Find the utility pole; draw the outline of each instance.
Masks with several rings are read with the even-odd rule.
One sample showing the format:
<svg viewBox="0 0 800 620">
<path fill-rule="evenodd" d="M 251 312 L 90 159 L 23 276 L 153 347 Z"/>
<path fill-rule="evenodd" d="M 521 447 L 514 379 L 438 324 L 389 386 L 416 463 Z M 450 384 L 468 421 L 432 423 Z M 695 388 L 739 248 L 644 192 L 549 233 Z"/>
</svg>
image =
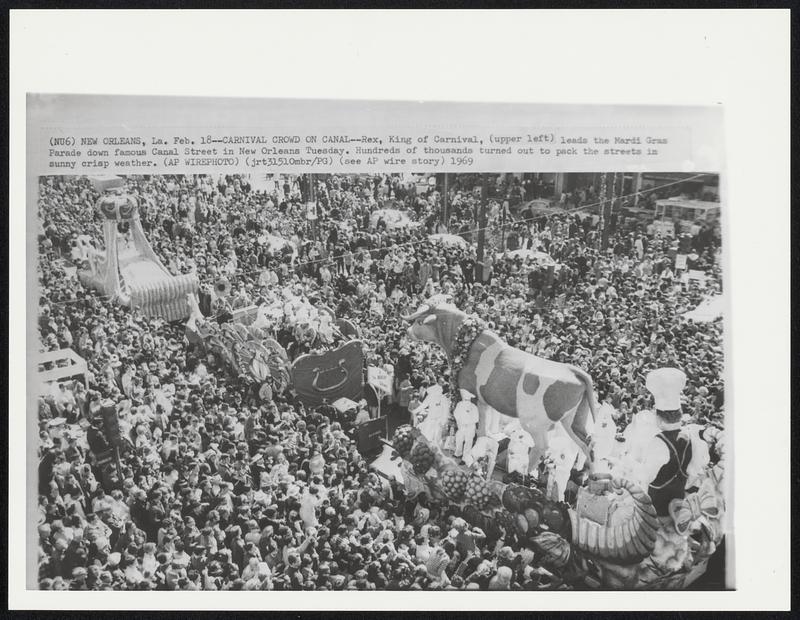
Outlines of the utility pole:
<svg viewBox="0 0 800 620">
<path fill-rule="evenodd" d="M 506 214 L 509 209 L 509 201 L 507 198 L 503 203 L 502 207 L 501 222 L 501 246 L 500 248 L 501 252 L 505 252 L 506 246 Z"/>
<path fill-rule="evenodd" d="M 608 199 L 608 173 L 603 173 L 601 183 L 601 194 L 600 198 L 601 202 L 602 230 L 601 228 L 601 248 L 604 252 L 608 247 L 609 233 L 609 220 L 611 213 L 614 194 L 613 182 L 617 181 L 614 176 L 611 189 L 611 199 Z"/>
<path fill-rule="evenodd" d="M 634 173 L 633 186 L 632 190 L 634 194 L 634 199 L 633 206 L 637 208 L 640 197 L 639 191 L 641 191 L 642 183 L 642 173 L 638 172 Z"/>
<path fill-rule="evenodd" d="M 614 228 L 612 224 L 612 219 L 614 212 L 615 203 L 617 199 L 616 187 L 617 185 L 617 173 L 615 172 L 612 176 L 612 182 L 611 197 L 609 205 L 608 222 L 608 237 L 614 232 Z"/>
<path fill-rule="evenodd" d="M 313 205 L 314 213 L 314 218 L 311 222 L 312 229 L 312 233 L 314 241 L 318 241 L 318 230 L 317 211 L 315 199 L 315 182 L 313 173 L 308 173 L 308 195 L 307 210 L 309 205 Z"/>
<path fill-rule="evenodd" d="M 442 200 L 442 222 L 449 233 L 449 192 L 448 173 L 444 173 Z"/>
<path fill-rule="evenodd" d="M 482 177 L 481 197 L 476 214 L 476 222 L 478 230 L 476 261 L 476 282 L 483 283 L 483 269 L 486 221 L 486 205 L 488 201 L 488 174 L 484 173 Z"/>
<path fill-rule="evenodd" d="M 600 173 L 599 186 L 599 195 L 598 193 L 599 203 L 598 213 L 600 220 L 599 224 L 600 226 L 599 234 L 600 250 L 604 249 L 605 226 L 606 224 L 605 220 L 606 204 L 605 202 L 607 189 L 606 184 L 606 173 Z"/>
</svg>

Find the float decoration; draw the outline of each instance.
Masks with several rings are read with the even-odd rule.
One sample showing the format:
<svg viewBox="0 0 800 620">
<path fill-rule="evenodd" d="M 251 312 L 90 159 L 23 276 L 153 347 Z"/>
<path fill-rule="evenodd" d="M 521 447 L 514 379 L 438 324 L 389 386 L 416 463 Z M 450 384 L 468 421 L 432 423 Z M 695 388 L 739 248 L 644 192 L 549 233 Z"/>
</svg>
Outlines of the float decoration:
<svg viewBox="0 0 800 620">
<path fill-rule="evenodd" d="M 326 399 L 329 403 L 343 396 L 357 401 L 363 394 L 364 371 L 363 343 L 358 340 L 352 340 L 334 349 L 321 353 L 303 354 L 291 364 L 291 381 L 300 399 L 307 405 L 316 406 L 322 404 Z"/>
<path fill-rule="evenodd" d="M 706 468 L 700 489 L 680 500 L 674 500 L 670 517 L 658 518 L 658 526 L 653 534 L 648 530 L 647 535 L 653 537 L 654 542 L 651 553 L 635 563 L 626 563 L 614 558 L 605 558 L 587 551 L 573 542 L 573 570 L 578 580 L 591 587 L 603 587 L 613 589 L 684 589 L 705 573 L 709 560 L 724 536 L 722 521 L 724 517 L 724 503 L 721 484 L 722 468 L 718 464 Z"/>
<path fill-rule="evenodd" d="M 357 325 L 356 325 L 350 320 L 342 318 L 338 318 L 335 320 L 335 324 L 344 338 L 352 338 L 359 339 L 361 336 L 361 332 Z"/>
<path fill-rule="evenodd" d="M 461 397 L 460 394 L 459 377 L 467 358 L 469 351 L 481 332 L 487 328 L 486 322 L 475 316 L 469 316 L 463 322 L 456 336 L 452 353 L 450 379 L 450 415 L 452 419 L 455 408 Z"/>
<path fill-rule="evenodd" d="M 649 496 L 636 484 L 627 480 L 615 479 L 604 473 L 579 490 L 576 509 L 569 511 L 573 534 L 573 544 L 580 549 L 600 558 L 613 560 L 619 563 L 635 563 L 650 555 L 654 548 L 659 524 L 655 509 Z"/>
<path fill-rule="evenodd" d="M 709 559 L 723 537 L 724 502 L 722 498 L 722 469 L 720 465 L 708 466 L 699 489 L 680 500 L 673 500 L 669 518 L 658 518 L 648 495 L 636 483 L 604 474 L 591 476 L 586 486 L 580 488 L 575 506 L 549 499 L 539 488 L 479 478 L 473 470 L 457 463 L 429 441 L 416 429 L 404 424 L 393 435 L 394 448 L 403 458 L 403 482 L 410 499 L 424 492 L 434 499 L 460 508 L 462 517 L 488 534 L 499 534 L 501 529 L 516 536 L 519 541 L 535 551 L 544 566 L 561 574 L 565 580 L 582 586 L 635 589 L 676 589 L 686 587 L 704 573 Z M 432 453 L 434 462 L 425 470 Z"/>
<path fill-rule="evenodd" d="M 96 290 L 123 305 L 139 309 L 146 317 L 155 317 L 170 321 L 184 319 L 189 316 L 191 309 L 186 302 L 186 293 L 197 293 L 199 282 L 196 274 L 172 275 L 154 252 L 143 231 L 140 220 L 138 202 L 135 197 L 123 193 L 117 188 L 106 193 L 97 200 L 96 209 L 102 216 L 105 251 L 90 251 L 88 269 L 78 270 L 79 281 L 85 286 Z M 117 227 L 122 224 L 128 226 L 128 233 L 123 237 Z"/>
<path fill-rule="evenodd" d="M 547 435 L 554 423 L 560 423 L 586 456 L 590 455 L 589 428 L 595 419 L 596 405 L 591 377 L 581 368 L 539 357 L 511 346 L 490 330 L 480 318 L 462 311 L 440 295 L 431 298 L 414 312 L 404 317 L 411 324 L 407 333 L 412 341 L 433 342 L 445 351 L 451 366 L 451 404 L 454 408 L 459 401 L 461 389 L 477 396 L 480 414 L 478 432 L 479 438 L 487 435 L 487 411 L 491 409 L 509 417 L 518 418 L 521 426 L 533 437 L 534 447 L 530 453 L 531 469 L 547 451 L 549 441 Z M 455 421 L 451 410 L 450 425 Z"/>
<path fill-rule="evenodd" d="M 725 451 L 723 431 L 713 427 L 698 429 L 685 427 L 686 434 L 702 444 L 695 450 L 707 456 L 693 465 L 688 480 L 698 489 L 671 503 L 668 516 L 659 516 L 648 493 L 615 457 L 610 457 L 615 443 L 603 435 L 603 416 L 596 417 L 590 378 L 574 366 L 563 365 L 583 384 L 587 415 L 577 427 L 573 422 L 571 430 L 597 431 L 590 453 L 593 467 L 607 459 L 613 473 L 593 473 L 579 490 L 573 506 L 557 500 L 536 488 L 476 478 L 477 462 L 471 469 L 458 464 L 422 435 L 419 429 L 400 428 L 394 437 L 399 454 L 410 461 L 402 470 L 407 487 L 459 508 L 464 519 L 488 533 L 504 530 L 537 553 L 541 562 L 575 587 L 644 589 L 685 588 L 705 572 L 708 561 L 724 536 L 724 510 L 721 461 Z M 436 297 L 405 318 L 413 323 L 408 332 L 413 339 L 437 343 L 445 349 L 451 362 L 451 399 L 456 403 L 462 388 L 474 394 L 464 382 L 481 373 L 502 382 L 500 368 L 513 375 L 513 363 L 523 355 L 531 361 L 521 369 L 521 378 L 508 386 L 531 384 L 533 393 L 547 372 L 556 372 L 551 362 L 541 363 L 541 376 L 529 370 L 540 359 L 520 352 L 509 355 L 506 364 L 494 362 L 481 369 L 479 363 L 468 373 L 464 369 L 474 347 L 493 348 L 497 357 L 508 347 L 483 328 L 482 320 L 465 314 Z M 516 401 L 503 412 L 519 418 L 522 427 L 531 426 L 539 412 L 524 407 L 525 402 Z M 433 467 L 417 455 L 428 455 L 430 450 L 416 447 L 425 442 L 434 453 Z"/>
<path fill-rule="evenodd" d="M 259 393 L 270 398 L 273 391 L 282 392 L 287 388 L 290 382 L 288 355 L 281 345 L 271 337 L 265 337 L 262 329 L 252 324 L 248 325 L 237 322 L 228 322 L 221 325 L 204 317 L 200 311 L 196 296 L 188 295 L 187 303 L 193 310 L 186 327 L 186 334 L 189 341 L 200 346 L 207 352 L 220 358 L 230 373 L 237 375 L 243 375 L 252 382 L 263 384 Z M 263 388 L 268 381 L 271 385 L 269 390 Z"/>
<path fill-rule="evenodd" d="M 548 500 L 541 491 L 515 484 L 507 484 L 494 480 L 486 480 L 476 467 L 467 467 L 458 463 L 425 437 L 418 429 L 404 425 L 397 428 L 392 439 L 393 447 L 403 459 L 401 469 L 407 495 L 412 498 L 423 492 L 432 498 L 461 508 L 463 518 L 488 533 L 495 532 L 501 527 L 521 540 L 531 542 L 536 535 L 544 531 L 551 531 L 570 539 L 570 521 L 565 504 Z"/>
</svg>

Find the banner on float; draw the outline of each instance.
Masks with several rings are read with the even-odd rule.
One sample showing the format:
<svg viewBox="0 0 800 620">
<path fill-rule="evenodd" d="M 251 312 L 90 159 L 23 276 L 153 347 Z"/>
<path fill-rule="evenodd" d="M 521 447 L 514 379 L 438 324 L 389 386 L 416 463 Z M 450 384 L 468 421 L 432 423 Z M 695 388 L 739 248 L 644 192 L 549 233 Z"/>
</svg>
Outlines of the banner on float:
<svg viewBox="0 0 800 620">
<path fill-rule="evenodd" d="M 343 397 L 358 401 L 362 396 L 363 386 L 363 343 L 359 340 L 352 340 L 336 349 L 322 353 L 305 354 L 297 358 L 292 365 L 291 370 L 292 384 L 299 397 L 304 404 L 312 406 L 320 405 L 325 401 L 331 403 Z"/>
</svg>

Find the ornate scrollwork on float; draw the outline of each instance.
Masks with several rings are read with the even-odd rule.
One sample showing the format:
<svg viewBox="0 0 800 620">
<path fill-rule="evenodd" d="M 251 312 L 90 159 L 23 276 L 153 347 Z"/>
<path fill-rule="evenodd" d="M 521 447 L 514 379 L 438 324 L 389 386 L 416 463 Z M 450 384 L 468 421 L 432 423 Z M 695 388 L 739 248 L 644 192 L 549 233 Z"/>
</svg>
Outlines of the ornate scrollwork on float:
<svg viewBox="0 0 800 620">
<path fill-rule="evenodd" d="M 217 298 L 224 298 L 228 296 L 231 292 L 232 286 L 229 280 L 225 277 L 219 277 L 215 282 L 213 287 L 213 291 Z"/>
<path fill-rule="evenodd" d="M 575 546 L 578 551 L 575 558 L 578 571 L 591 586 L 619 589 L 681 589 L 688 586 L 705 572 L 709 560 L 724 536 L 724 503 L 721 483 L 722 471 L 721 465 L 713 465 L 706 468 L 700 488 L 682 499 L 671 502 L 670 516 L 657 518 L 658 525 L 650 553 L 634 563 L 624 563 L 615 558 L 602 557 Z M 645 532 L 648 536 L 653 536 L 648 526 Z"/>
<path fill-rule="evenodd" d="M 347 359 L 339 359 L 337 365 L 331 368 L 322 368 L 316 367 L 312 369 L 313 378 L 311 384 L 314 389 L 324 393 L 335 391 L 342 387 L 349 380 L 349 370 L 347 366 Z M 339 381 L 325 385 L 320 385 L 320 377 L 328 375 L 336 371 L 342 375 Z"/>
<path fill-rule="evenodd" d="M 138 212 L 138 201 L 133 196 L 126 194 L 110 193 L 100 197 L 96 204 L 96 208 L 107 220 L 120 221 L 128 220 L 134 217 Z"/>
<path fill-rule="evenodd" d="M 650 554 L 654 548 L 659 524 L 655 509 L 649 496 L 636 484 L 630 481 L 617 479 L 608 476 L 590 481 L 589 486 L 579 489 L 576 509 L 570 511 L 572 526 L 573 543 L 577 548 L 601 558 L 626 563 L 639 561 Z"/>
</svg>

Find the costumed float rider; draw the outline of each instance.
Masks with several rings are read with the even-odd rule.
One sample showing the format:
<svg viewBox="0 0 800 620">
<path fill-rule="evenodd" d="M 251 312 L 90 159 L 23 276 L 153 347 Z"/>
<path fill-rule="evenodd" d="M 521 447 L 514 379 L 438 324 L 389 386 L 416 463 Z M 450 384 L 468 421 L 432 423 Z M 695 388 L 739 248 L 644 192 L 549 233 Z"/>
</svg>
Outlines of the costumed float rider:
<svg viewBox="0 0 800 620">
<path fill-rule="evenodd" d="M 479 421 L 479 411 L 476 404 L 472 402 L 473 395 L 466 390 L 460 389 L 461 399 L 455 406 L 453 414 L 457 430 L 455 431 L 454 456 L 460 458 L 466 453 L 471 451 L 475 440 L 477 428 Z"/>
<path fill-rule="evenodd" d="M 643 465 L 645 469 L 643 477 L 648 484 L 648 492 L 659 518 L 669 518 L 668 508 L 671 500 L 684 498 L 687 478 L 687 468 L 692 458 L 692 446 L 690 438 L 681 431 L 681 410 L 680 397 L 686 383 L 686 376 L 681 370 L 674 368 L 660 368 L 649 373 L 646 378 L 646 387 L 653 395 L 655 402 L 656 418 L 659 431 L 650 442 Z"/>
</svg>

